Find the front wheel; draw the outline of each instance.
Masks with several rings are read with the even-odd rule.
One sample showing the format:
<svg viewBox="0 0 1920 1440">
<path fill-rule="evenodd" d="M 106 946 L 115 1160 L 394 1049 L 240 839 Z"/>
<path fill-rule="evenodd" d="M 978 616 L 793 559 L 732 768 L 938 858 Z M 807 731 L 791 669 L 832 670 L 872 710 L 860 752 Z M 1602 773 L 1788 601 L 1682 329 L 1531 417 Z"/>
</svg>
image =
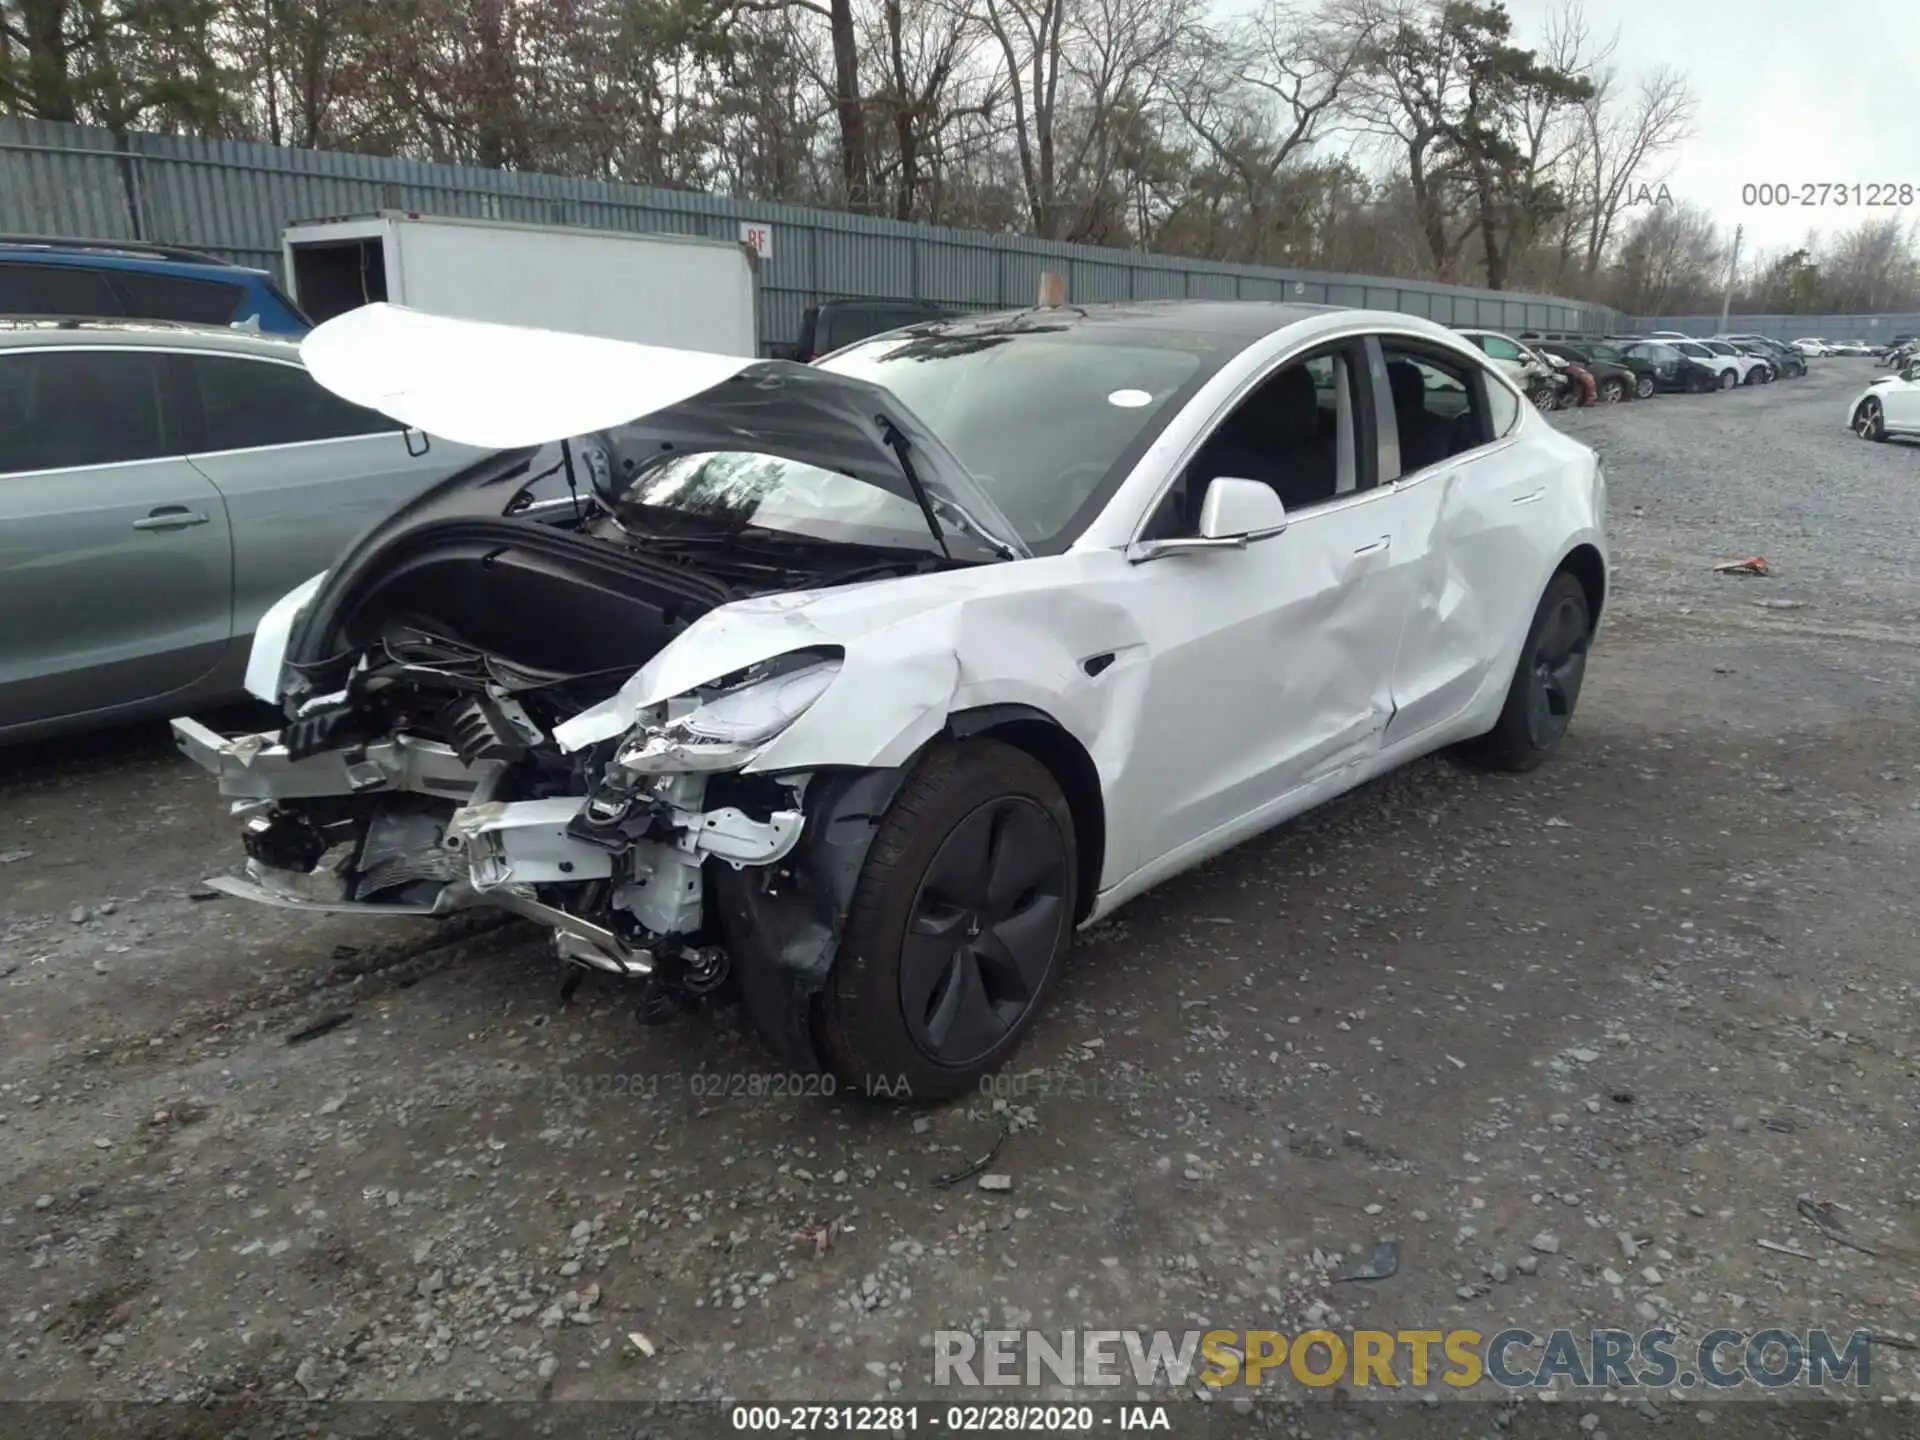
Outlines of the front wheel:
<svg viewBox="0 0 1920 1440">
<path fill-rule="evenodd" d="M 1876 397 L 1868 396 L 1860 405 L 1854 414 L 1853 429 L 1862 439 L 1873 441 L 1883 441 L 1886 437 L 1883 411 L 1880 400 Z"/>
<path fill-rule="evenodd" d="M 1612 404 L 1620 402 L 1626 398 L 1627 390 L 1624 382 L 1617 378 L 1609 378 L 1599 386 L 1599 399 L 1604 403 Z"/>
<path fill-rule="evenodd" d="M 877 830 L 855 892 L 832 971 L 816 1002 L 814 1030 L 822 1056 L 844 1090 L 913 1103 L 946 1100 L 971 1092 L 1012 1052 L 1036 1015 L 1067 947 L 1077 903 L 1076 834 L 1069 806 L 1049 771 L 1025 752 L 993 740 L 975 740 L 935 748 L 915 766 Z"/>
<path fill-rule="evenodd" d="M 1493 768 L 1514 772 L 1531 771 L 1544 761 L 1566 733 L 1578 700 L 1591 641 L 1592 623 L 1585 589 L 1576 577 L 1563 569 L 1554 576 L 1541 598 L 1514 673 L 1504 707 L 1493 729 L 1467 748 L 1472 757 Z"/>
<path fill-rule="evenodd" d="M 1719 379 L 1719 388 L 1724 391 L 1732 389 L 1739 383 L 1737 372 L 1732 369 L 1722 370 Z"/>
<path fill-rule="evenodd" d="M 1643 399 L 1652 397 L 1656 389 L 1656 382 L 1653 376 L 1649 374 L 1641 374 L 1636 379 L 1634 386 L 1634 394 L 1636 398 Z"/>
</svg>

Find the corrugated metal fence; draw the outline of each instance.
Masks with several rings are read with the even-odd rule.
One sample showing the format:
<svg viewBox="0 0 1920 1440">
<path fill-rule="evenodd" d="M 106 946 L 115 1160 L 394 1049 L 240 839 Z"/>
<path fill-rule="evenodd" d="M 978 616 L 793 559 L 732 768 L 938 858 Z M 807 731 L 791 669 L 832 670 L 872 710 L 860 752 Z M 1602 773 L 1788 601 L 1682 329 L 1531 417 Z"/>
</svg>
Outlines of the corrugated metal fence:
<svg viewBox="0 0 1920 1440">
<path fill-rule="evenodd" d="M 1408 281 L 1216 263 L 960 230 L 619 183 L 189 137 L 128 135 L 56 123 L 0 118 L 0 232 L 151 241 L 201 248 L 236 261 L 278 269 L 280 231 L 291 221 L 388 209 L 643 232 L 676 232 L 739 239 L 752 226 L 768 235 L 761 268 L 760 327 L 763 344 L 795 340 L 805 306 L 836 294 L 911 297 L 967 308 L 1031 305 L 1043 270 L 1064 271 L 1076 301 L 1176 298 L 1257 299 L 1367 306 L 1508 331 L 1573 332 L 1618 329 L 1622 318 L 1603 307 L 1544 297 Z"/>
<path fill-rule="evenodd" d="M 1816 336 L 1830 340 L 1862 340 L 1879 343 L 1899 334 L 1920 335 L 1920 313 L 1865 315 L 1729 315 L 1725 327 L 1729 332 L 1758 334 L 1784 340 Z M 1721 332 L 1720 316 L 1710 315 L 1650 317 L 1637 320 L 1636 328 L 1644 330 L 1672 330 L 1704 336 Z"/>
</svg>

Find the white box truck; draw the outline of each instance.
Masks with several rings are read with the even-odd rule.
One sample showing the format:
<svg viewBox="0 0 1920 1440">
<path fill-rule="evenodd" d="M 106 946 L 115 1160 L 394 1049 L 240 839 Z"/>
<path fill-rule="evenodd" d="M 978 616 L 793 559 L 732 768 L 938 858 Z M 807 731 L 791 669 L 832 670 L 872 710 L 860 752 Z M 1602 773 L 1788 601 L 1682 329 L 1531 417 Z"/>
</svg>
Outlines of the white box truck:
<svg viewBox="0 0 1920 1440">
<path fill-rule="evenodd" d="M 284 279 L 297 304 L 315 324 L 362 304 L 384 301 L 446 316 L 529 326 L 729 355 L 757 355 L 756 256 L 747 246 L 733 241 L 659 233 L 633 233 L 383 211 L 370 216 L 295 222 L 283 234 Z"/>
</svg>

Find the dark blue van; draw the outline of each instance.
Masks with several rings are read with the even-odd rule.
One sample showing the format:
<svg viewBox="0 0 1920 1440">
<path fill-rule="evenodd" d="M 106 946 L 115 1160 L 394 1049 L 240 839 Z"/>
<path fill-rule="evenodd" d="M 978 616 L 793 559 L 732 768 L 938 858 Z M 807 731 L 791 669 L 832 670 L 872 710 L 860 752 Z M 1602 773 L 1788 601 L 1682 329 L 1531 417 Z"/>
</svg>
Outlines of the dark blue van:
<svg viewBox="0 0 1920 1440">
<path fill-rule="evenodd" d="M 124 319 L 254 327 L 267 334 L 302 336 L 312 327 L 266 271 L 227 263 L 203 252 L 136 242 L 0 236 L 0 316 L 75 319 Z"/>
</svg>

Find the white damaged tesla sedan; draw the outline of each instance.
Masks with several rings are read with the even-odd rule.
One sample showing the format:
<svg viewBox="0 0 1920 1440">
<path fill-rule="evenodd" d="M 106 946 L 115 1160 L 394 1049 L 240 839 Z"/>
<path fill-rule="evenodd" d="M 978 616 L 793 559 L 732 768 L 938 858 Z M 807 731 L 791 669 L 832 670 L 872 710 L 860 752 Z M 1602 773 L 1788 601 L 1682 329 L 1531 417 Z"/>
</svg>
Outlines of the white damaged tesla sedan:
<svg viewBox="0 0 1920 1440">
<path fill-rule="evenodd" d="M 1920 438 L 1920 356 L 1906 360 L 1899 372 L 1880 377 L 1867 386 L 1851 403 L 1848 410 L 1848 426 L 1864 440 L 1882 441 L 1892 437 Z"/>
<path fill-rule="evenodd" d="M 681 352 L 367 306 L 322 324 L 303 344 L 310 372 L 344 398 L 491 455 L 410 501 L 267 615 L 256 636 L 247 685 L 286 716 L 279 731 L 230 738 L 182 718 L 176 738 L 233 801 L 247 852 L 244 872 L 209 882 L 228 893 L 291 908 L 423 915 L 493 905 L 548 926 L 563 961 L 634 979 L 653 1019 L 726 988 L 781 1058 L 839 1089 L 928 1101 L 964 1093 L 1007 1057 L 1033 1020 L 1075 932 L 1161 881 L 1416 756 L 1457 744 L 1499 768 L 1531 770 L 1567 731 L 1608 590 L 1604 471 L 1593 451 L 1555 430 L 1484 356 L 1441 325 L 1394 313 L 1254 303 L 1176 302 L 1045 308 L 932 322 L 862 342 L 812 366 Z"/>
</svg>

